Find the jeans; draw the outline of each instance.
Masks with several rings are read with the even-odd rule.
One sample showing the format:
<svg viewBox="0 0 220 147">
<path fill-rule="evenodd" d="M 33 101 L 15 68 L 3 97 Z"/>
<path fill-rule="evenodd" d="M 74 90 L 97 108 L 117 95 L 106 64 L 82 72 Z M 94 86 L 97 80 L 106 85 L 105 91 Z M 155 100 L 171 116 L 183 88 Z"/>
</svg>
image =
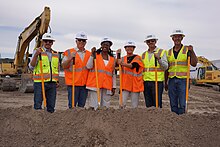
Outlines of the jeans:
<svg viewBox="0 0 220 147">
<path fill-rule="evenodd" d="M 181 114 L 185 113 L 186 99 L 186 79 L 182 79 L 174 77 L 175 78 L 169 78 L 168 87 L 168 93 L 170 100 L 171 111 L 174 112 L 179 115 L 180 114 Z"/>
<path fill-rule="evenodd" d="M 156 96 L 155 85 L 155 81 L 144 81 L 144 95 L 146 107 L 148 107 L 155 106 L 156 108 Z M 163 94 L 164 86 L 163 81 L 158 81 L 158 99 L 159 107 L 162 108 L 162 92 Z"/>
<path fill-rule="evenodd" d="M 45 82 L 44 85 L 46 100 L 46 105 L 47 111 L 52 113 L 53 111 L 54 113 L 55 109 L 56 96 L 56 83 L 54 82 Z M 42 89 L 42 83 L 40 82 L 34 82 L 34 109 L 42 109 L 43 96 Z"/>
<path fill-rule="evenodd" d="M 84 107 L 85 105 L 88 94 L 88 89 L 87 91 L 86 86 L 75 86 L 74 100 L 74 104 L 75 108 L 77 104 L 78 107 Z M 68 107 L 71 108 L 72 108 L 72 86 L 67 86 L 68 96 Z"/>
</svg>

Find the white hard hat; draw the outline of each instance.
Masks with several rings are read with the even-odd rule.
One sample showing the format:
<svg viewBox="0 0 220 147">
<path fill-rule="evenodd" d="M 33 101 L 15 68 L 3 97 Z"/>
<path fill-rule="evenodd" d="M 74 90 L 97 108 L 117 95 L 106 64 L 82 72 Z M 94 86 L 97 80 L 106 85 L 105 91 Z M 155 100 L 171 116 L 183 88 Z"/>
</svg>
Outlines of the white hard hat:
<svg viewBox="0 0 220 147">
<path fill-rule="evenodd" d="M 86 36 L 85 32 L 81 31 L 77 33 L 76 32 L 75 39 L 82 39 L 87 40 L 87 34 Z"/>
<path fill-rule="evenodd" d="M 176 29 L 174 30 L 173 30 L 172 34 L 169 36 L 172 37 L 174 35 L 182 35 L 184 38 L 185 36 L 182 30 L 180 29 Z"/>
<path fill-rule="evenodd" d="M 46 33 L 42 36 L 42 40 L 50 40 L 55 41 L 55 40 L 51 34 L 50 33 Z"/>
<path fill-rule="evenodd" d="M 155 35 L 151 34 L 149 36 L 148 34 L 145 38 L 145 42 L 149 40 L 156 39 L 154 40 L 158 40 L 158 39 Z"/>
<path fill-rule="evenodd" d="M 113 43 L 109 37 L 106 36 L 102 38 L 101 43 L 102 44 L 104 42 L 110 42 L 111 46 Z"/>
<path fill-rule="evenodd" d="M 135 42 L 131 40 L 127 40 L 129 41 L 126 41 L 124 47 L 131 46 L 136 47 Z"/>
</svg>

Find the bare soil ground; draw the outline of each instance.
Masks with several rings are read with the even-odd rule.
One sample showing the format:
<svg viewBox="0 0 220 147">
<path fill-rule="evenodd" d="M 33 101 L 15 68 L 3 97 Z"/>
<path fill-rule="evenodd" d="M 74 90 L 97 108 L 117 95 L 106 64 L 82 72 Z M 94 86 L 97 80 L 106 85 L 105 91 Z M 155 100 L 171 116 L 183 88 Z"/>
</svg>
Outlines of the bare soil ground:
<svg viewBox="0 0 220 147">
<path fill-rule="evenodd" d="M 188 113 L 179 116 L 174 113 L 170 112 L 169 100 L 166 91 L 163 95 L 163 109 L 149 108 L 145 108 L 143 96 L 142 93 L 138 109 L 130 109 L 130 102 L 126 108 L 127 109 L 118 109 L 118 93 L 112 98 L 111 109 L 103 109 L 95 111 L 91 110 L 77 108 L 70 111 L 67 106 L 67 92 L 65 87 L 62 82 L 58 90 L 56 108 L 56 112 L 51 114 L 43 110 L 37 111 L 33 109 L 33 94 L 29 93 L 11 92 L 4 92 L 0 91 L 0 146 L 14 146 L 18 147 L 35 146 L 45 147 L 50 146 L 74 146 L 97 147 L 112 146 L 116 147 L 127 146 L 131 147 L 136 146 L 144 147 L 147 146 L 184 146 L 189 147 L 194 146 L 215 147 L 220 146 L 220 92 L 215 91 L 210 88 L 206 87 L 191 86 L 189 97 L 189 109 Z"/>
</svg>

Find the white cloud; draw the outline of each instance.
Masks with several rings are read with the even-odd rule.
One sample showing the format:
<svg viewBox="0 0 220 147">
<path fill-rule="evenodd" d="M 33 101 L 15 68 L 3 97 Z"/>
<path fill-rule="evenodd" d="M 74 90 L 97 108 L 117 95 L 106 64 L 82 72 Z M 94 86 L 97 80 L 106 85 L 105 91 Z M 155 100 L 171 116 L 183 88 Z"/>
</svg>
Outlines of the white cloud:
<svg viewBox="0 0 220 147">
<path fill-rule="evenodd" d="M 178 0 L 115 0 L 108 1 L 104 0 L 83 0 L 79 1 L 73 0 L 54 1 L 48 0 L 40 0 L 36 1 L 20 0 L 17 2 L 10 0 L 5 1 L 0 0 L 1 3 L 0 8 L 0 32 L 0 52 L 3 54 L 9 53 L 14 54 L 17 42 L 17 38 L 24 28 L 28 26 L 43 10 L 44 6 L 49 6 L 51 10 L 51 20 L 50 25 L 52 29 L 52 32 L 57 39 L 53 47 L 61 52 L 68 48 L 75 46 L 74 36 L 77 31 L 85 31 L 88 35 L 89 39 L 86 47 L 90 50 L 94 46 L 99 47 L 101 38 L 105 36 L 111 37 L 114 42 L 112 48 L 115 49 L 122 48 L 125 41 L 129 39 L 136 41 L 137 47 L 136 52 L 140 54 L 142 52 L 147 48 L 143 41 L 146 35 L 150 33 L 153 33 L 159 37 L 158 46 L 165 49 L 171 48 L 173 44 L 169 36 L 173 29 L 178 28 L 182 28 L 187 36 L 182 43 L 193 45 L 197 54 L 205 56 L 210 59 L 219 59 L 218 48 L 220 45 L 220 28 L 220 19 L 217 18 L 220 13 L 219 7 L 220 3 L 218 0 L 211 0 L 207 1 L 203 0 L 186 0 L 182 1 Z M 17 30 L 7 29 L 1 26 L 8 26 L 12 28 L 17 28 Z"/>
</svg>

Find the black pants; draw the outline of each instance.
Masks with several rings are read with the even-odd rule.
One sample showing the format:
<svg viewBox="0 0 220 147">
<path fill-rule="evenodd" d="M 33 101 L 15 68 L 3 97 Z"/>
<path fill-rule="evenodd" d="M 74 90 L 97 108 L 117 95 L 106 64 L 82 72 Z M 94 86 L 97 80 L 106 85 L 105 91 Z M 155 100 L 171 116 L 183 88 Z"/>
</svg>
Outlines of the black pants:
<svg viewBox="0 0 220 147">
<path fill-rule="evenodd" d="M 148 107 L 155 106 L 156 108 L 156 96 L 155 85 L 155 81 L 144 81 L 144 95 L 146 107 Z M 163 81 L 158 81 L 158 99 L 159 107 L 162 108 L 162 94 L 164 89 L 164 85 Z"/>
</svg>

